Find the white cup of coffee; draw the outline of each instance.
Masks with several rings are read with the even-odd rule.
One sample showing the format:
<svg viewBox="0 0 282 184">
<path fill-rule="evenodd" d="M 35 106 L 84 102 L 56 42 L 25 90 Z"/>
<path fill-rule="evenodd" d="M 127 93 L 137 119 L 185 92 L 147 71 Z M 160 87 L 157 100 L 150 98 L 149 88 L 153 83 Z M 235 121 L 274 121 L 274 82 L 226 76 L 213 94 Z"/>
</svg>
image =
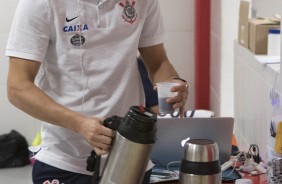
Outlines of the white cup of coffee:
<svg viewBox="0 0 282 184">
<path fill-rule="evenodd" d="M 162 114 L 167 114 L 172 113 L 174 112 L 173 105 L 166 102 L 167 98 L 176 96 L 177 94 L 177 92 L 171 92 L 171 88 L 180 84 L 172 82 L 160 82 L 158 83 L 157 84 L 158 98 L 159 112 Z"/>
</svg>

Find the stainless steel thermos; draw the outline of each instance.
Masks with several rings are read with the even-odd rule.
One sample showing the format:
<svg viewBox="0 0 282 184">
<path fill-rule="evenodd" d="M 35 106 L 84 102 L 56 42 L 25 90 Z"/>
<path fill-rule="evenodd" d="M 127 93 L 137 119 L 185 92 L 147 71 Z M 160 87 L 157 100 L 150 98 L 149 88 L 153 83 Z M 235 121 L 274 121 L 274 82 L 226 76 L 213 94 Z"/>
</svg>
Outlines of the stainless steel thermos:
<svg viewBox="0 0 282 184">
<path fill-rule="evenodd" d="M 100 157 L 94 154 L 95 160 L 91 159 L 92 158 L 88 159 L 88 164 L 95 163 L 94 173 L 92 183 L 107 184 L 138 184 L 142 182 L 146 169 L 149 159 L 149 157 L 152 147 L 156 140 L 156 133 L 157 129 L 156 126 L 157 116 L 148 109 L 143 107 L 131 106 L 124 118 L 115 116 L 108 118 L 104 121 L 104 125 L 114 130 L 115 130 L 115 136 L 108 156 L 103 170 L 101 175 L 99 178 L 99 167 Z"/>
<path fill-rule="evenodd" d="M 181 162 L 180 168 L 179 181 L 180 184 L 221 184 L 222 175 L 221 174 L 221 167 L 219 159 L 219 152 L 218 148 L 217 143 L 211 140 L 205 139 L 191 139 L 186 142 L 184 147 L 183 158 Z"/>
</svg>

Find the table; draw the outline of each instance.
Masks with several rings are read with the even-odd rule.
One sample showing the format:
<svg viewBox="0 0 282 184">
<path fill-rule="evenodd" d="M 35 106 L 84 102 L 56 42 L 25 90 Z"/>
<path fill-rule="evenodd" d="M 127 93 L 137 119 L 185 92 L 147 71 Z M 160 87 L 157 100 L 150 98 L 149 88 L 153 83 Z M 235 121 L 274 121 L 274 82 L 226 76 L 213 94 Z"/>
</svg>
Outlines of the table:
<svg viewBox="0 0 282 184">
<path fill-rule="evenodd" d="M 243 178 L 250 179 L 252 180 L 252 184 L 267 184 L 267 176 L 264 174 L 259 175 L 255 176 L 250 175 L 252 174 L 240 173 L 241 174 Z M 179 184 L 178 181 L 174 181 L 176 182 L 163 182 L 157 184 Z M 234 184 L 231 182 L 227 183 L 223 183 L 226 184 Z"/>
<path fill-rule="evenodd" d="M 260 175 L 254 176 L 250 174 L 244 173 L 239 173 L 241 174 L 243 178 L 250 179 L 252 180 L 252 184 L 267 184 L 267 178 L 266 174 L 262 174 Z"/>
</svg>

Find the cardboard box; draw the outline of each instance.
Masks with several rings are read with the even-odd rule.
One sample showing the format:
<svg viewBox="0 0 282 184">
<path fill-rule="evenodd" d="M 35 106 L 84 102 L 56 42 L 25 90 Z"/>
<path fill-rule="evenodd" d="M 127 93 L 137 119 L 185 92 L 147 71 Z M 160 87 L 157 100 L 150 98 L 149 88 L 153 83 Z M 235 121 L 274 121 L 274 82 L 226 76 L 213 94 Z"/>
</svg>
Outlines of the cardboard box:
<svg viewBox="0 0 282 184">
<path fill-rule="evenodd" d="M 267 54 L 267 50 L 268 34 L 269 29 L 280 29 L 280 22 L 266 19 L 250 19 L 249 22 L 249 49 L 255 54 L 263 55 Z"/>
<path fill-rule="evenodd" d="M 241 0 L 240 3 L 239 16 L 238 39 L 239 44 L 240 44 L 245 47 L 248 48 L 249 34 L 249 2 L 244 0 Z"/>
</svg>

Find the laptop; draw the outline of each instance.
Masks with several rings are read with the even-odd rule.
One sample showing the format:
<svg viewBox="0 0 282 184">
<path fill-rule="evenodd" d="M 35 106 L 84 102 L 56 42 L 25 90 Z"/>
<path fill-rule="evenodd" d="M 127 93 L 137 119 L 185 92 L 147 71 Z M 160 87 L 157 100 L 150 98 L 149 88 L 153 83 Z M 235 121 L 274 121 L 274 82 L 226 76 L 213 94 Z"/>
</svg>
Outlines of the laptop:
<svg viewBox="0 0 282 184">
<path fill-rule="evenodd" d="M 202 118 L 158 118 L 157 125 L 157 141 L 153 146 L 152 151 L 150 157 L 152 161 L 157 165 L 155 166 L 167 167 L 169 163 L 178 163 L 178 168 L 182 159 L 182 157 L 184 148 L 182 147 L 181 142 L 189 137 L 192 139 L 209 139 L 214 141 L 218 144 L 219 152 L 219 159 L 221 164 L 222 164 L 230 159 L 232 146 L 232 139 L 234 123 L 234 118 L 230 117 L 204 117 Z"/>
</svg>

